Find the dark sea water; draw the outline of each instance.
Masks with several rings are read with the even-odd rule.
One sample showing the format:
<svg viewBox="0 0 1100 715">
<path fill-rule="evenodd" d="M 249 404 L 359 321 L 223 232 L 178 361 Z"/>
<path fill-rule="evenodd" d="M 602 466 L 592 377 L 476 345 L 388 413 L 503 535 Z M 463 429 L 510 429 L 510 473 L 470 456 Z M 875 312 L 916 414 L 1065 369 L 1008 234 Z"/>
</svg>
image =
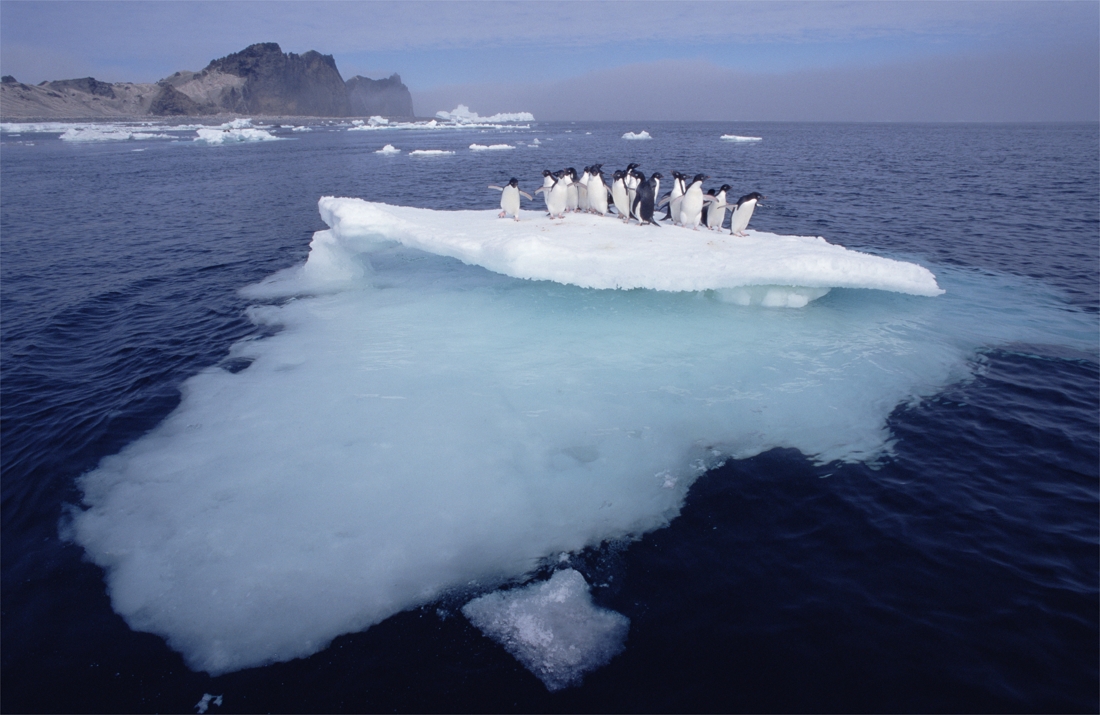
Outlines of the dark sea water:
<svg viewBox="0 0 1100 715">
<path fill-rule="evenodd" d="M 320 123 L 310 132 L 275 131 L 288 140 L 202 147 L 184 130 L 173 140 L 68 143 L 52 133 L 0 133 L 0 447 L 3 505 L 0 706 L 6 712 L 191 712 L 205 692 L 225 698 L 209 712 L 519 711 L 716 711 L 1095 712 L 1100 709 L 1100 219 L 1100 131 L 1096 125 L 625 124 L 535 123 L 529 129 L 353 132 Z M 244 367 L 227 360 L 231 344 L 268 334 L 249 319 L 240 289 L 306 260 L 313 232 L 323 229 L 316 200 L 330 194 L 435 209 L 495 208 L 498 195 L 483 186 L 516 176 L 528 192 L 540 184 L 541 170 L 603 162 L 608 171 L 634 160 L 647 172 L 677 169 L 768 196 L 751 227 L 783 234 L 824 236 L 832 243 L 989 280 L 1038 286 L 1088 328 L 1071 344 L 991 343 L 972 354 L 970 376 L 924 399 L 894 406 L 888 423 L 893 449 L 872 462 L 819 463 L 792 449 L 775 449 L 714 468 L 694 482 L 679 516 L 665 528 L 572 555 L 570 565 L 595 584 L 596 603 L 630 617 L 626 649 L 575 687 L 553 692 L 459 614 L 457 595 L 392 617 L 366 631 L 342 635 L 314 656 L 216 676 L 191 671 L 160 636 L 134 631 L 113 611 L 103 571 L 61 534 L 69 508 L 83 501 L 76 479 L 156 427 L 179 405 L 181 383 L 209 366 Z M 536 136 L 541 145 L 507 152 L 469 152 L 469 143 L 529 142 Z M 415 159 L 408 149 L 454 149 L 453 156 Z M 721 133 L 761 137 L 760 142 L 716 142 Z M 387 142 L 407 150 L 394 158 L 374 153 Z M 624 131 L 652 133 L 651 141 L 623 141 Z M 1030 309 L 1024 292 L 1005 315 Z"/>
</svg>

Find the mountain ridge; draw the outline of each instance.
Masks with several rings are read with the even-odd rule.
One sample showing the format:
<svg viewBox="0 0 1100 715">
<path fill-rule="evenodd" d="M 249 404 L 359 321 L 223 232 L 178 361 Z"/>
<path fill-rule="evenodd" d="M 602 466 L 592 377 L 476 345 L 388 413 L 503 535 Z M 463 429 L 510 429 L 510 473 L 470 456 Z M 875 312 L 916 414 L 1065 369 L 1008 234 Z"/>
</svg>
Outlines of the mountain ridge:
<svg viewBox="0 0 1100 715">
<path fill-rule="evenodd" d="M 334 57 L 311 50 L 302 54 L 284 53 L 276 42 L 256 43 L 240 51 L 213 60 L 200 72 L 181 70 L 155 83 L 101 82 L 91 77 L 50 81 L 31 86 L 20 82 L 8 74 L 0 82 L 0 119 L 99 119 L 129 117 L 201 116 L 228 115 L 349 117 L 358 116 L 414 117 L 411 94 L 396 73 L 385 79 L 375 80 L 356 75 L 345 82 L 339 72 Z"/>
</svg>

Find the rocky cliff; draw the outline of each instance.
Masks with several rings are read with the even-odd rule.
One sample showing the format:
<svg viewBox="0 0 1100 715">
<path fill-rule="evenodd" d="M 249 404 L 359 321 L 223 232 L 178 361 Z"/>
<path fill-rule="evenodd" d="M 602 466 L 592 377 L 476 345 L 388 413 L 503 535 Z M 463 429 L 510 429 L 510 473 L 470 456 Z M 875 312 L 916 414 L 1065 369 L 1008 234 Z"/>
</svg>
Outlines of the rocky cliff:
<svg viewBox="0 0 1100 715">
<path fill-rule="evenodd" d="M 26 118 L 87 118 L 229 114 L 284 116 L 370 116 L 411 117 L 413 113 L 411 95 L 397 74 L 379 81 L 357 76 L 344 83 L 332 56 L 310 51 L 300 55 L 283 52 L 277 43 L 260 43 L 211 62 L 202 72 L 180 71 L 154 84 L 106 83 L 90 78 L 44 82 L 36 86 L 25 85 L 6 75 L 0 83 L 0 118 L 6 120 Z"/>
<path fill-rule="evenodd" d="M 379 115 L 389 117 L 414 117 L 411 95 L 407 87 L 402 83 L 399 75 L 395 73 L 386 79 L 374 80 L 360 76 L 355 76 L 346 82 L 347 92 L 351 115 L 359 116 Z"/>
</svg>

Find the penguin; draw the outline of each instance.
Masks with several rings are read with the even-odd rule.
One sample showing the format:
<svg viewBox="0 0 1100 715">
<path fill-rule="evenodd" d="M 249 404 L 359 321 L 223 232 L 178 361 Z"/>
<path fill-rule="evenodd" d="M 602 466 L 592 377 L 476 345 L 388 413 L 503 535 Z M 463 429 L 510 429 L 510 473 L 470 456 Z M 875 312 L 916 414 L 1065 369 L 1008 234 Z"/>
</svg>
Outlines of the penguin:
<svg viewBox="0 0 1100 715">
<path fill-rule="evenodd" d="M 634 215 L 639 219 L 639 225 L 651 224 L 658 227 L 661 225 L 654 219 L 654 199 L 661 175 L 657 172 L 647 182 L 643 174 L 636 172 L 639 182 L 636 191 L 634 203 L 632 207 Z"/>
<path fill-rule="evenodd" d="M 550 190 L 556 182 L 554 175 L 549 169 L 544 169 L 542 173 L 544 179 L 543 186 L 535 190 L 534 194 L 543 193 L 545 203 L 548 213 L 550 210 Z"/>
<path fill-rule="evenodd" d="M 589 212 L 590 208 L 590 202 L 588 196 L 588 183 L 591 177 L 591 167 L 585 167 L 582 174 L 577 182 L 578 190 L 578 211 L 585 212 Z"/>
<path fill-rule="evenodd" d="M 529 199 L 533 199 L 532 195 L 518 189 L 518 179 L 513 177 L 505 187 L 490 184 L 488 188 L 497 190 L 502 192 L 501 201 L 500 200 L 501 211 L 498 217 L 502 218 L 509 214 L 513 215 L 516 221 L 519 221 L 520 195 Z"/>
<path fill-rule="evenodd" d="M 709 210 L 705 209 L 706 215 L 705 223 L 709 229 L 714 229 L 721 230 L 724 222 L 727 208 L 726 199 L 726 194 L 731 187 L 729 184 L 723 184 L 718 190 L 715 195 L 716 199 L 715 202 L 709 205 Z"/>
<path fill-rule="evenodd" d="M 712 201 L 705 201 L 701 213 L 701 223 L 709 228 L 708 219 L 708 207 L 711 205 Z M 713 197 L 716 201 L 716 190 L 712 188 L 706 192 L 706 196 Z"/>
<path fill-rule="evenodd" d="M 579 189 L 577 184 L 578 176 L 574 168 L 571 167 L 564 170 L 565 175 L 569 180 L 567 187 L 567 192 L 566 209 L 571 212 L 577 212 L 579 205 Z"/>
<path fill-rule="evenodd" d="M 555 173 L 556 183 L 549 189 L 546 201 L 551 218 L 563 218 L 568 205 L 569 186 L 572 183 L 567 169 Z"/>
<path fill-rule="evenodd" d="M 762 199 L 767 198 L 757 192 L 753 192 L 740 198 L 737 203 L 731 219 L 730 231 L 731 235 L 746 236 L 745 231 L 755 208 Z"/>
<path fill-rule="evenodd" d="M 707 199 L 711 200 L 715 197 L 708 197 L 703 194 L 702 184 L 708 177 L 703 174 L 697 174 L 689 185 L 680 201 L 680 224 L 686 227 L 690 227 L 697 231 L 703 206 Z"/>
<path fill-rule="evenodd" d="M 628 222 L 630 215 L 628 203 L 629 199 L 622 171 L 615 171 L 613 175 L 613 181 L 611 193 L 615 208 L 624 222 Z"/>
<path fill-rule="evenodd" d="M 634 163 L 630 163 L 624 172 L 623 178 L 628 197 L 627 204 L 628 208 L 633 206 L 638 180 L 635 174 L 635 168 L 640 164 Z M 633 217 L 632 215 L 627 217 Z"/>
<path fill-rule="evenodd" d="M 673 220 L 674 224 L 678 219 L 679 215 L 679 201 L 685 190 L 685 178 L 683 174 L 677 171 L 672 171 L 673 183 L 671 192 L 659 202 L 658 206 L 668 204 L 668 208 L 663 220 Z"/>
<path fill-rule="evenodd" d="M 588 193 L 590 208 L 592 211 L 601 215 L 606 215 L 608 211 L 608 190 L 604 181 L 602 171 L 602 165 L 598 164 L 591 167 L 591 174 L 588 183 Z"/>
</svg>

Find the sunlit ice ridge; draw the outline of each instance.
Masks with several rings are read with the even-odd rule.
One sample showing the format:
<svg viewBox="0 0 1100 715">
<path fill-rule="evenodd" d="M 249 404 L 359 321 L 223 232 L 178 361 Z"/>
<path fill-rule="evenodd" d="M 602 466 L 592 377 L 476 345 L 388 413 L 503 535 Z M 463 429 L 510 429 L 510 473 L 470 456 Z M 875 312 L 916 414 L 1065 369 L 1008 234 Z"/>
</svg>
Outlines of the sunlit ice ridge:
<svg viewBox="0 0 1100 715">
<path fill-rule="evenodd" d="M 1096 352 L 1096 322 L 1035 282 L 971 270 L 936 268 L 844 250 L 821 239 L 754 233 L 745 238 L 670 227 L 626 226 L 611 218 L 571 215 L 557 222 L 523 211 L 519 222 L 496 218 L 496 211 L 435 211 L 324 197 L 319 210 L 329 228 L 315 233 L 307 261 L 243 290 L 263 336 L 234 344 L 226 368 L 211 367 L 185 382 L 181 404 L 162 424 L 82 478 L 86 509 L 73 511 L 68 531 L 106 571 L 113 606 L 133 628 L 163 635 L 192 668 L 215 674 L 313 654 L 341 634 L 366 628 L 396 613 L 446 597 L 468 599 L 517 581 L 561 555 L 660 528 L 675 518 L 693 481 L 708 468 L 778 447 L 793 448 L 821 463 L 890 458 L 889 414 L 971 376 L 988 346 L 1046 344 Z"/>
</svg>

